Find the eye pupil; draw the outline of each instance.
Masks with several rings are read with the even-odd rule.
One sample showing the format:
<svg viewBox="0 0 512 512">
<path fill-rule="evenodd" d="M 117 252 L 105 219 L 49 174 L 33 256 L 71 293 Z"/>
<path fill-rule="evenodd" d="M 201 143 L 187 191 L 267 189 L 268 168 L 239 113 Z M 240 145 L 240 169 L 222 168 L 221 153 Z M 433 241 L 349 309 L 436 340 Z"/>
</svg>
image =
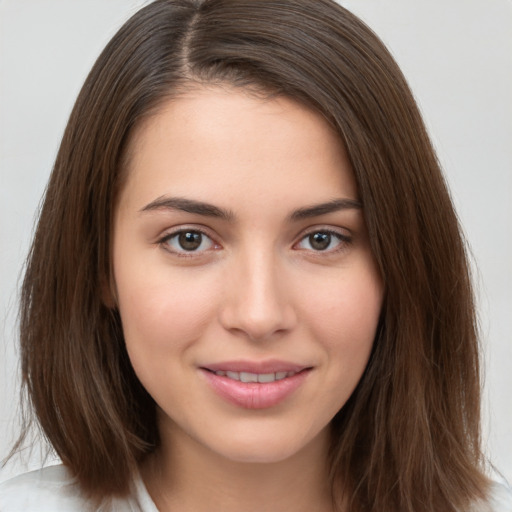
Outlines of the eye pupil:
<svg viewBox="0 0 512 512">
<path fill-rule="evenodd" d="M 313 234 L 309 235 L 309 241 L 313 249 L 321 251 L 327 249 L 331 242 L 331 234 L 323 232 L 318 232 Z"/>
<path fill-rule="evenodd" d="M 202 233 L 196 232 L 188 231 L 190 232 L 183 232 L 179 234 L 178 239 L 179 244 L 181 248 L 187 251 L 191 251 L 195 250 L 201 246 L 202 240 Z"/>
</svg>

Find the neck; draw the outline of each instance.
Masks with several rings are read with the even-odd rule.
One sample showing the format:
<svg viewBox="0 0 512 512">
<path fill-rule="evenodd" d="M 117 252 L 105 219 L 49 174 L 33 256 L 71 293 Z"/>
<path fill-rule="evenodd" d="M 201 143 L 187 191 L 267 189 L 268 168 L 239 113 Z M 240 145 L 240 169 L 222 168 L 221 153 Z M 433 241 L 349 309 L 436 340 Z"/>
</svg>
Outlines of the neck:
<svg viewBox="0 0 512 512">
<path fill-rule="evenodd" d="M 160 449 L 149 458 L 142 469 L 142 475 L 148 490 L 160 512 L 176 511 L 189 512 L 259 512 L 266 509 L 275 512 L 332 512 L 330 489 L 327 482 L 327 465 L 328 435 L 325 433 L 288 459 L 269 463 L 238 462 L 227 459 L 203 446 L 187 435 L 161 437 L 165 439 Z"/>
</svg>

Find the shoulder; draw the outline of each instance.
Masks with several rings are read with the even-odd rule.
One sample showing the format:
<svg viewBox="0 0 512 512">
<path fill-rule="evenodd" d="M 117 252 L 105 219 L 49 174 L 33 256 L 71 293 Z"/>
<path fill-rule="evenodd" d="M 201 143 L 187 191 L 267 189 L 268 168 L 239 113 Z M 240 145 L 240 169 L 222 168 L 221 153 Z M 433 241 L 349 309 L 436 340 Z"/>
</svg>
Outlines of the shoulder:
<svg viewBox="0 0 512 512">
<path fill-rule="evenodd" d="M 23 474 L 0 484 L 0 512 L 154 512 L 158 512 L 147 491 L 139 475 L 136 475 L 132 485 L 132 494 L 125 498 L 114 498 L 98 506 L 93 506 L 86 496 L 82 493 L 78 484 L 66 467 L 62 465 L 56 465 Z"/>
<path fill-rule="evenodd" d="M 67 469 L 60 464 L 23 474 L 0 484 L 0 512 L 36 512 L 86 511 L 90 509 L 85 498 L 81 493 L 77 484 Z"/>
<path fill-rule="evenodd" d="M 488 500 L 489 506 L 489 512 L 512 512 L 512 489 L 509 485 L 504 482 L 496 482 L 496 481 L 492 483 L 490 491 Z M 479 512 L 477 508 L 477 512 Z"/>
<path fill-rule="evenodd" d="M 485 500 L 474 503 L 468 512 L 512 512 L 512 490 L 506 481 L 499 477 L 499 480 L 492 480 L 488 492 L 487 497 Z"/>
</svg>

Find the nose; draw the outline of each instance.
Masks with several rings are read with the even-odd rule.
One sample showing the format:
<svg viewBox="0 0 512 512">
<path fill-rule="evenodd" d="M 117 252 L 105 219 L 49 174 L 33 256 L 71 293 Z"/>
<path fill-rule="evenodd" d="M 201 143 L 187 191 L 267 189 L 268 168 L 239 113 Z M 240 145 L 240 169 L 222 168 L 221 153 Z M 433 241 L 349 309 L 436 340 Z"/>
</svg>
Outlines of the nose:
<svg viewBox="0 0 512 512">
<path fill-rule="evenodd" d="M 220 314 L 220 321 L 224 328 L 232 332 L 243 335 L 253 341 L 263 341 L 293 329 L 297 321 L 297 317 L 293 304 L 290 284 L 277 264 L 275 257 L 262 251 L 240 257 L 240 261 L 231 267 L 225 286 L 226 294 Z"/>
</svg>

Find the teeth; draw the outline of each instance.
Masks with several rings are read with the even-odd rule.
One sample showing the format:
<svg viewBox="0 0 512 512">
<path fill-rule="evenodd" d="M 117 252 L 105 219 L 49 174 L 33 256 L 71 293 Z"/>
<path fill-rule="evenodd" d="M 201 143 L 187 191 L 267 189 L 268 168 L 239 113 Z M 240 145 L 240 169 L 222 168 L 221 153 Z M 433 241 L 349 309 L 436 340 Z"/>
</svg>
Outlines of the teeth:
<svg viewBox="0 0 512 512">
<path fill-rule="evenodd" d="M 220 370 L 215 372 L 216 375 L 221 376 L 225 376 L 233 380 L 240 381 L 244 383 L 268 383 L 283 379 L 288 377 L 292 377 L 297 372 L 281 372 L 262 374 L 258 374 L 247 372 L 242 372 L 222 371 Z"/>
<path fill-rule="evenodd" d="M 257 377 L 258 382 L 263 383 L 274 382 L 276 379 L 276 377 L 274 373 L 269 373 L 271 374 L 259 374 Z"/>
<path fill-rule="evenodd" d="M 253 373 L 245 372 L 240 372 L 240 381 L 243 382 L 247 383 L 248 382 L 258 382 L 258 375 Z"/>
</svg>

